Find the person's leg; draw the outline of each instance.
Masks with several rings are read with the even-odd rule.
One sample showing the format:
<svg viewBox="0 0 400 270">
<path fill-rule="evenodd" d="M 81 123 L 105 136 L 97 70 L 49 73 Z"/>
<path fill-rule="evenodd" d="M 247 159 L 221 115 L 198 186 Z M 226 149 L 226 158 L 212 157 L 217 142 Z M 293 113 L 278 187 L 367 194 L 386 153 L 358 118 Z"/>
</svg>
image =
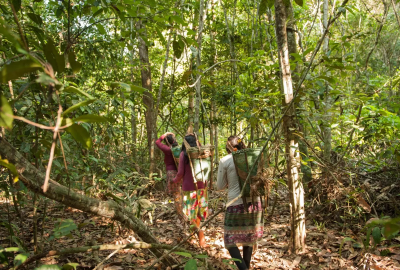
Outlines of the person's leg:
<svg viewBox="0 0 400 270">
<path fill-rule="evenodd" d="M 248 269 L 249 267 L 250 269 L 250 264 L 253 250 L 253 246 L 243 246 L 243 258 L 245 263 Z"/>
<path fill-rule="evenodd" d="M 242 257 L 239 249 L 237 248 L 239 247 L 230 247 L 229 249 L 228 247 L 228 252 L 229 252 L 232 258 L 239 259 L 240 261 L 235 260 L 235 264 L 236 264 L 239 270 L 247 270 L 248 268 Z"/>
</svg>

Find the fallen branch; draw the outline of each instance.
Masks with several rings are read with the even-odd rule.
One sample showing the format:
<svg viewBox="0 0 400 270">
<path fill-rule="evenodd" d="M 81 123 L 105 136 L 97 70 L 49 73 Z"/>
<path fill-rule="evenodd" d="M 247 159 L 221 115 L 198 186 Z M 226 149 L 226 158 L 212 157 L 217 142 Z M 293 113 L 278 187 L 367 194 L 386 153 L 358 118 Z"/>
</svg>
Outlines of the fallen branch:
<svg viewBox="0 0 400 270">
<path fill-rule="evenodd" d="M 159 244 L 158 240 L 149 230 L 146 225 L 131 212 L 113 201 L 103 201 L 80 194 L 50 179 L 48 185 L 48 189 L 46 193 L 42 190 L 42 184 L 45 177 L 44 173 L 35 167 L 19 152 L 8 143 L 4 138 L 0 137 L 0 155 L 11 163 L 15 165 L 19 175 L 19 180 L 23 182 L 27 188 L 36 193 L 76 209 L 99 216 L 107 217 L 113 220 L 121 222 L 123 226 L 132 230 L 145 242 L 153 244 Z M 168 266 L 175 264 L 175 260 L 171 257 L 164 257 L 163 263 Z M 161 257 L 164 252 L 154 247 L 149 248 L 157 257 Z"/>
<path fill-rule="evenodd" d="M 50 251 L 35 255 L 29 258 L 22 264 L 13 269 L 16 270 L 22 268 L 31 263 L 39 260 L 46 257 L 50 257 L 60 255 L 64 255 L 80 253 L 97 251 L 106 250 L 112 250 L 135 249 L 148 249 L 152 248 L 165 249 L 172 249 L 173 247 L 169 245 L 163 244 L 151 244 L 143 242 L 135 242 L 125 245 L 116 245 L 110 244 L 90 246 L 85 246 L 60 250 L 50 250 Z M 187 250 L 182 248 L 179 248 L 175 250 L 190 254 L 194 256 L 194 254 Z"/>
</svg>

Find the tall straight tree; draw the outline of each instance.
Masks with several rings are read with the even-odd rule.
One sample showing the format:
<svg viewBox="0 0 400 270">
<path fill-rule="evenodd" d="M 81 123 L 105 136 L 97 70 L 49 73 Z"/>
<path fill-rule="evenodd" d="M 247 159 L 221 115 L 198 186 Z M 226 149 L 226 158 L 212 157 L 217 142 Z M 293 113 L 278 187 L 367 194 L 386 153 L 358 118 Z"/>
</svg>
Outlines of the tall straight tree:
<svg viewBox="0 0 400 270">
<path fill-rule="evenodd" d="M 325 86 L 324 101 L 324 115 L 323 128 L 324 150 L 324 157 L 325 161 L 330 162 L 331 153 L 332 145 L 332 136 L 331 129 L 330 125 L 332 116 L 331 110 L 332 104 L 332 99 L 330 93 L 330 87 L 327 82 Z M 328 0 L 324 0 L 323 5 L 323 26 L 322 32 L 323 34 L 328 25 L 329 2 Z M 323 45 L 323 49 L 324 55 L 328 57 L 329 47 L 329 38 L 326 34 Z M 330 72 L 326 70 L 326 76 L 330 77 Z M 325 178 L 329 174 L 325 170 Z"/>
<path fill-rule="evenodd" d="M 300 157 L 298 149 L 298 141 L 296 133 L 297 129 L 294 118 L 295 114 L 295 105 L 293 101 L 293 84 L 291 75 L 286 26 L 286 14 L 284 0 L 275 0 L 275 22 L 281 78 L 281 86 L 286 106 L 290 106 L 287 109 L 283 119 L 283 129 L 285 137 L 285 149 L 289 192 L 291 220 L 291 247 L 293 252 L 300 252 L 305 251 L 305 221 L 304 198 L 304 191 L 300 177 Z"/>
<path fill-rule="evenodd" d="M 288 47 L 289 55 L 292 56 L 290 60 L 294 59 L 293 55 L 298 53 L 297 47 L 296 34 L 296 27 L 294 15 L 292 1 L 285 1 L 285 10 L 287 18 L 286 29 L 287 33 Z M 312 175 L 311 168 L 305 164 L 301 163 L 301 170 L 303 174 L 303 181 L 308 182 L 312 180 Z M 292 70 L 292 75 L 293 85 L 297 87 L 299 80 L 299 76 L 300 70 L 299 65 L 296 65 L 293 71 Z M 308 158 L 308 150 L 307 146 L 303 141 L 299 141 L 299 150 L 303 158 Z M 299 129 L 304 132 L 304 128 L 301 122 L 299 122 Z M 297 105 L 297 114 L 299 114 L 299 108 Z M 297 117 L 300 118 L 302 117 Z"/>
<path fill-rule="evenodd" d="M 196 78 L 196 82 L 197 82 L 195 86 L 196 90 L 195 108 L 194 127 L 194 131 L 199 134 L 199 122 L 201 95 L 201 62 L 202 40 L 202 34 L 204 26 L 204 6 L 205 8 L 204 0 L 200 0 L 199 13 L 199 23 L 197 41 L 198 45 L 196 61 L 196 69 L 197 73 Z"/>
<path fill-rule="evenodd" d="M 143 93 L 143 102 L 146 108 L 145 115 L 146 124 L 147 132 L 147 137 L 149 152 L 150 164 L 149 173 L 149 177 L 151 177 L 154 171 L 155 166 L 154 149 L 154 131 L 153 131 L 156 125 L 156 118 L 154 104 L 154 100 L 152 94 L 151 95 L 152 90 L 151 69 L 149 60 L 148 51 L 148 47 L 143 39 L 140 35 L 146 36 L 146 28 L 140 19 L 137 24 L 137 29 L 140 34 L 138 37 L 139 44 L 138 45 L 140 62 L 141 64 L 141 73 L 142 87 L 148 90 Z"/>
</svg>

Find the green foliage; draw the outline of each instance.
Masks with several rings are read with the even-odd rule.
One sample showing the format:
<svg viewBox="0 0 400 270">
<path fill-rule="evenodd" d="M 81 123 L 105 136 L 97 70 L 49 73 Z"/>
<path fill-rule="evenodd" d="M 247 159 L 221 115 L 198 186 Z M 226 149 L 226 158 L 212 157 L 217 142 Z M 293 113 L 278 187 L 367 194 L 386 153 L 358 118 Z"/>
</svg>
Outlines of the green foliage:
<svg viewBox="0 0 400 270">
<path fill-rule="evenodd" d="M 41 65 L 35 61 L 31 59 L 25 59 L 23 60 L 16 61 L 5 65 L 3 67 L 0 71 L 0 82 L 2 83 L 6 83 L 11 80 L 14 80 L 24 75 L 24 74 L 28 74 L 42 69 Z"/>
<path fill-rule="evenodd" d="M 195 259 L 190 259 L 185 265 L 184 270 L 197 270 L 197 263 Z"/>
<path fill-rule="evenodd" d="M 73 220 L 69 219 L 61 220 L 60 218 L 55 224 L 55 229 L 54 227 L 52 235 L 50 235 L 49 240 L 50 241 L 54 239 L 57 239 L 65 236 L 72 237 L 72 232 L 77 230 L 79 228 L 78 227 Z"/>
<path fill-rule="evenodd" d="M 13 114 L 12 109 L 6 98 L 2 95 L 0 95 L 0 127 L 5 127 L 9 129 L 12 129 L 13 118 Z"/>
</svg>

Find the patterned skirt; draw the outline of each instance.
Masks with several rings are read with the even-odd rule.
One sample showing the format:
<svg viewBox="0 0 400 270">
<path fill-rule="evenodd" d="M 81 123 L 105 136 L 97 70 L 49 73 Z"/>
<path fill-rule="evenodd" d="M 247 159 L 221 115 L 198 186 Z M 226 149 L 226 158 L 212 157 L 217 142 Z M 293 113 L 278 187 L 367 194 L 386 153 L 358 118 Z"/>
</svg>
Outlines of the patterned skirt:
<svg viewBox="0 0 400 270">
<path fill-rule="evenodd" d="M 253 246 L 256 242 L 262 238 L 264 226 L 263 221 L 263 210 L 261 202 L 254 202 L 254 206 L 250 201 L 247 213 L 243 204 L 228 207 L 225 214 L 224 227 L 224 244 L 226 248 L 234 247 L 238 245 L 249 246 Z"/>
<path fill-rule="evenodd" d="M 199 189 L 196 191 L 183 191 L 183 211 L 184 215 L 188 218 L 191 224 L 195 224 L 198 217 L 201 221 L 203 221 L 207 218 L 208 210 L 208 194 L 207 189 Z"/>
<path fill-rule="evenodd" d="M 167 170 L 166 183 L 166 192 L 167 194 L 172 196 L 176 194 L 176 193 L 180 193 L 180 183 L 173 183 L 173 181 L 177 174 L 177 171 L 175 170 Z"/>
</svg>

